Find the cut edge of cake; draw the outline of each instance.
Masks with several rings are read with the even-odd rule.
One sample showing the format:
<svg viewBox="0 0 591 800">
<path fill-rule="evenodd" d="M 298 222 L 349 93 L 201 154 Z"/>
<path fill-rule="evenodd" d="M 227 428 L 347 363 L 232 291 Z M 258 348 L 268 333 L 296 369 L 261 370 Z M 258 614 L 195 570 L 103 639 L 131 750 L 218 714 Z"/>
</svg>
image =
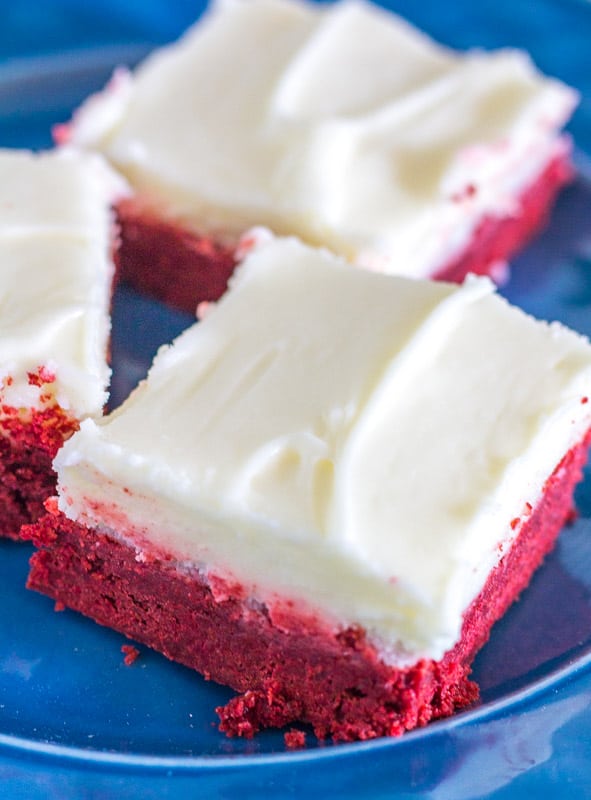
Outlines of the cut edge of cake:
<svg viewBox="0 0 591 800">
<path fill-rule="evenodd" d="M 107 398 L 111 371 L 108 362 L 111 294 L 116 271 L 114 261 L 119 235 L 114 206 L 128 191 L 124 180 L 98 155 L 67 150 L 35 153 L 21 150 L 0 150 L 0 169 L 6 189 L 1 191 L 0 238 L 4 277 L 2 330 L 0 336 L 0 494 L 3 510 L 0 535 L 18 540 L 20 525 L 37 519 L 44 511 L 43 502 L 55 492 L 56 477 L 51 463 L 62 443 L 79 427 L 81 419 L 102 414 Z"/>
</svg>

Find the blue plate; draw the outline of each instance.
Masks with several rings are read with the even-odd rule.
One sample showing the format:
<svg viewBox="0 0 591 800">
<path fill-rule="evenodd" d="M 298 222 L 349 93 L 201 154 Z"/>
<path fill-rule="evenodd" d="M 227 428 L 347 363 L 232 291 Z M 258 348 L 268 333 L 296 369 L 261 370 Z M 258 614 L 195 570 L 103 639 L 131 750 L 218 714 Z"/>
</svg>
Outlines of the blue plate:
<svg viewBox="0 0 591 800">
<path fill-rule="evenodd" d="M 309 734 L 305 751 L 287 752 L 280 732 L 265 732 L 253 741 L 229 740 L 217 731 L 214 707 L 229 700 L 231 693 L 143 648 L 132 666 L 123 664 L 122 637 L 70 612 L 54 613 L 50 600 L 23 589 L 30 549 L 25 545 L 0 542 L 0 775 L 2 798 L 176 798 L 334 797 L 455 799 L 588 796 L 591 772 L 591 474 L 578 490 L 579 518 L 563 535 L 521 599 L 495 627 L 473 670 L 483 692 L 480 706 L 399 739 L 347 745 L 320 744 Z M 443 41 L 457 47 L 513 45 L 528 48 L 544 71 L 560 76 L 583 91 L 583 102 L 571 126 L 578 145 L 579 178 L 561 197 L 547 231 L 514 263 L 511 280 L 503 291 L 511 301 L 540 317 L 560 320 L 587 335 L 591 334 L 591 170 L 585 154 L 591 152 L 591 70 L 583 70 L 591 39 L 591 5 L 575 0 L 528 2 L 426 2 L 419 6 L 403 0 L 395 7 Z M 0 146 L 49 146 L 51 124 L 64 120 L 83 97 L 103 84 L 115 64 L 135 62 L 154 45 L 178 35 L 196 8 L 192 2 L 103 2 L 93 6 L 65 0 L 39 4 L 27 0 L 4 9 L 0 35 Z M 140 380 L 159 344 L 175 337 L 191 320 L 121 288 L 114 298 L 114 405 Z"/>
</svg>

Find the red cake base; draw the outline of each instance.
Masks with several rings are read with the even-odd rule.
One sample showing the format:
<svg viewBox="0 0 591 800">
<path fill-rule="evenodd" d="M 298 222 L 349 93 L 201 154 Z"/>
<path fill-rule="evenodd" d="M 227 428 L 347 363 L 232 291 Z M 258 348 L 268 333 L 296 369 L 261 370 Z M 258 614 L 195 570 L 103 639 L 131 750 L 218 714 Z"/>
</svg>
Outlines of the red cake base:
<svg viewBox="0 0 591 800">
<path fill-rule="evenodd" d="M 52 467 L 52 461 L 61 445 L 78 427 L 78 422 L 69 417 L 59 406 L 49 405 L 43 409 L 26 412 L 3 403 L 1 407 L 0 426 L 0 536 L 19 540 L 21 525 L 35 521 L 45 513 L 44 502 L 56 492 L 56 476 Z M 47 384 L 47 375 L 42 369 L 29 375 L 29 381 L 37 385 Z"/>
<path fill-rule="evenodd" d="M 482 275 L 490 275 L 496 264 L 506 262 L 546 225 L 554 201 L 561 188 L 573 179 L 573 168 L 568 154 L 564 154 L 551 161 L 534 183 L 519 198 L 520 215 L 511 217 L 485 217 L 477 228 L 472 242 L 464 252 L 445 267 L 432 276 L 435 280 L 445 280 L 459 283 L 470 273 Z"/>
<path fill-rule="evenodd" d="M 193 314 L 199 302 L 217 300 L 226 290 L 228 281 L 236 265 L 233 248 L 217 244 L 207 237 L 196 234 L 176 221 L 165 219 L 137 198 L 126 198 L 118 204 L 118 218 L 121 230 L 121 246 L 118 258 L 121 279 L 136 289 L 180 310 Z M 566 151 L 554 159 L 519 199 L 520 214 L 516 216 L 503 218 L 492 216 L 484 218 L 478 227 L 472 241 L 463 253 L 433 275 L 434 279 L 461 282 L 468 273 L 491 274 L 499 263 L 506 261 L 543 227 L 557 193 L 573 176 L 569 155 Z"/>
<path fill-rule="evenodd" d="M 297 721 L 311 723 L 317 736 L 347 741 L 399 734 L 468 705 L 477 699 L 477 686 L 467 678 L 473 658 L 488 637 L 492 625 L 524 589 L 571 512 L 574 486 L 579 481 L 590 437 L 567 454 L 546 483 L 543 499 L 535 509 L 525 508 L 521 517 L 510 524 L 520 529 L 514 545 L 490 575 L 483 590 L 466 613 L 459 643 L 438 662 L 426 659 L 402 670 L 383 664 L 360 628 L 330 631 L 320 621 L 297 613 L 287 602 L 281 609 L 248 600 L 242 588 L 222 580 L 180 573 L 169 560 L 158 557 L 139 564 L 134 550 L 103 534 L 69 521 L 50 503 L 50 513 L 22 533 L 41 549 L 32 557 L 28 586 L 137 640 L 223 684 L 233 687 L 240 695 L 218 710 L 222 730 L 231 735 L 252 736 L 259 728 L 285 726 Z"/>
<path fill-rule="evenodd" d="M 176 222 L 167 220 L 135 198 L 126 198 L 117 205 L 117 216 L 121 234 L 117 263 L 119 278 L 142 293 L 151 296 L 172 307 L 194 315 L 199 302 L 217 300 L 226 291 L 227 285 L 237 263 L 234 254 L 234 249 L 217 244 L 207 237 L 198 235 Z"/>
</svg>

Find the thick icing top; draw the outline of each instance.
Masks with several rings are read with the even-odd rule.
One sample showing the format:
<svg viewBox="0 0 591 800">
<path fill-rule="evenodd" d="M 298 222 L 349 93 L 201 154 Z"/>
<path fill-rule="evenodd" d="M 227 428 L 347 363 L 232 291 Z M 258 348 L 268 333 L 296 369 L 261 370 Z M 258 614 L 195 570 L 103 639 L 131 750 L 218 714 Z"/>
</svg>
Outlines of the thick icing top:
<svg viewBox="0 0 591 800">
<path fill-rule="evenodd" d="M 516 193 L 531 181 L 554 154 L 556 130 L 571 113 L 576 94 L 558 82 L 541 77 L 524 53 L 513 51 L 456 53 L 437 45 L 392 14 L 358 0 L 322 6 L 291 0 L 219 0 L 178 43 L 155 52 L 133 75 L 120 73 L 105 92 L 90 99 L 75 117 L 70 136 L 75 144 L 102 150 L 134 185 L 174 215 L 214 234 L 234 238 L 252 225 L 265 225 L 282 234 L 294 234 L 375 268 L 421 276 L 439 269 L 466 244 L 477 221 L 487 212 L 503 214 L 512 211 Z"/>
<path fill-rule="evenodd" d="M 388 661 L 442 654 L 458 637 L 463 613 L 520 528 L 510 521 L 524 518 L 541 496 L 543 484 L 566 450 L 579 441 L 591 421 L 591 403 L 581 403 L 582 395 L 591 395 L 591 348 L 586 340 L 559 326 L 536 322 L 498 297 L 486 279 L 471 279 L 463 287 L 397 278 L 353 268 L 326 251 L 309 249 L 294 239 L 274 239 L 256 246 L 234 276 L 231 290 L 204 318 L 159 353 L 147 379 L 118 411 L 101 420 L 85 422 L 56 458 L 62 509 L 67 515 L 114 530 L 137 547 L 140 561 L 146 548 L 166 551 L 182 566 L 237 577 L 254 596 L 272 604 L 278 594 L 306 604 L 335 624 L 363 624 Z"/>
<path fill-rule="evenodd" d="M 53 394 L 60 405 L 77 417 L 100 413 L 105 401 L 110 372 L 106 359 L 110 328 L 109 311 L 113 270 L 111 251 L 113 238 L 111 205 L 125 190 L 123 180 L 115 175 L 100 156 L 66 151 L 36 155 L 26 151 L 0 150 L 0 375 L 3 381 L 2 401 L 17 407 L 37 406 L 41 389 L 28 383 L 27 374 L 41 367 L 56 380 L 41 392 Z"/>
</svg>

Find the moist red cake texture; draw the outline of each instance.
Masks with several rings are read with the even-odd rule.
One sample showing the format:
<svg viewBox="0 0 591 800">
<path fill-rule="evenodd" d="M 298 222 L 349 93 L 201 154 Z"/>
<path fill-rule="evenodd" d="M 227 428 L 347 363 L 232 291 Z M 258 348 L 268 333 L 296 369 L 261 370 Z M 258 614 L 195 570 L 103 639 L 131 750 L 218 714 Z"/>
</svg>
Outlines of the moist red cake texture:
<svg viewBox="0 0 591 800">
<path fill-rule="evenodd" d="M 137 196 L 123 199 L 116 209 L 121 230 L 121 245 L 117 260 L 121 279 L 136 289 L 180 310 L 193 314 L 199 302 L 217 300 L 224 293 L 237 262 L 234 249 L 193 231 L 179 222 L 163 216 Z M 517 201 L 518 214 L 503 217 L 487 216 L 482 220 L 465 250 L 431 277 L 461 283 L 468 273 L 494 276 L 495 266 L 508 260 L 544 227 L 558 191 L 574 176 L 569 154 L 565 151 L 553 159 Z M 479 190 L 471 185 L 465 190 L 471 194 Z"/>
<path fill-rule="evenodd" d="M 48 512 L 38 523 L 24 528 L 23 535 L 41 549 L 32 556 L 28 586 L 90 617 L 235 690 L 240 694 L 218 710 L 221 729 L 231 736 L 251 737 L 261 728 L 286 726 L 296 722 L 310 723 L 318 737 L 346 741 L 397 735 L 474 703 L 479 689 L 469 678 L 470 666 L 477 651 L 488 639 L 491 627 L 525 588 L 571 514 L 575 484 L 580 480 L 591 436 L 591 431 L 580 444 L 568 452 L 548 479 L 537 507 L 525 506 L 522 515 L 510 524 L 519 529 L 516 541 L 491 572 L 482 591 L 465 612 L 460 641 L 439 661 L 424 659 L 402 669 L 385 664 L 360 628 L 331 631 L 318 619 L 300 614 L 288 602 L 274 607 L 251 601 L 242 587 L 217 576 L 209 577 L 178 571 L 170 557 L 156 552 L 150 560 L 137 562 L 135 550 L 96 529 L 88 529 L 64 517 L 53 500 L 47 504 Z"/>
<path fill-rule="evenodd" d="M 18 540 L 21 526 L 37 519 L 44 513 L 44 502 L 56 491 L 56 476 L 52 467 L 52 461 L 61 445 L 78 427 L 78 421 L 72 418 L 54 402 L 50 391 L 41 394 L 41 407 L 37 409 L 22 409 L 6 404 L 0 395 L 1 410 L 0 421 L 0 506 L 2 513 L 0 535 Z M 49 389 L 55 378 L 47 369 L 40 367 L 37 371 L 29 373 L 28 379 L 30 384 Z M 10 384 L 11 378 L 4 378 L 4 385 Z"/>
<path fill-rule="evenodd" d="M 237 262 L 232 248 L 218 244 L 207 237 L 198 235 L 176 222 L 166 220 L 154 210 L 147 207 L 137 198 L 126 198 L 117 205 L 117 215 L 120 228 L 120 247 L 117 257 L 119 278 L 142 293 L 151 296 L 172 307 L 194 315 L 199 302 L 217 300 L 224 294 Z"/>
</svg>

